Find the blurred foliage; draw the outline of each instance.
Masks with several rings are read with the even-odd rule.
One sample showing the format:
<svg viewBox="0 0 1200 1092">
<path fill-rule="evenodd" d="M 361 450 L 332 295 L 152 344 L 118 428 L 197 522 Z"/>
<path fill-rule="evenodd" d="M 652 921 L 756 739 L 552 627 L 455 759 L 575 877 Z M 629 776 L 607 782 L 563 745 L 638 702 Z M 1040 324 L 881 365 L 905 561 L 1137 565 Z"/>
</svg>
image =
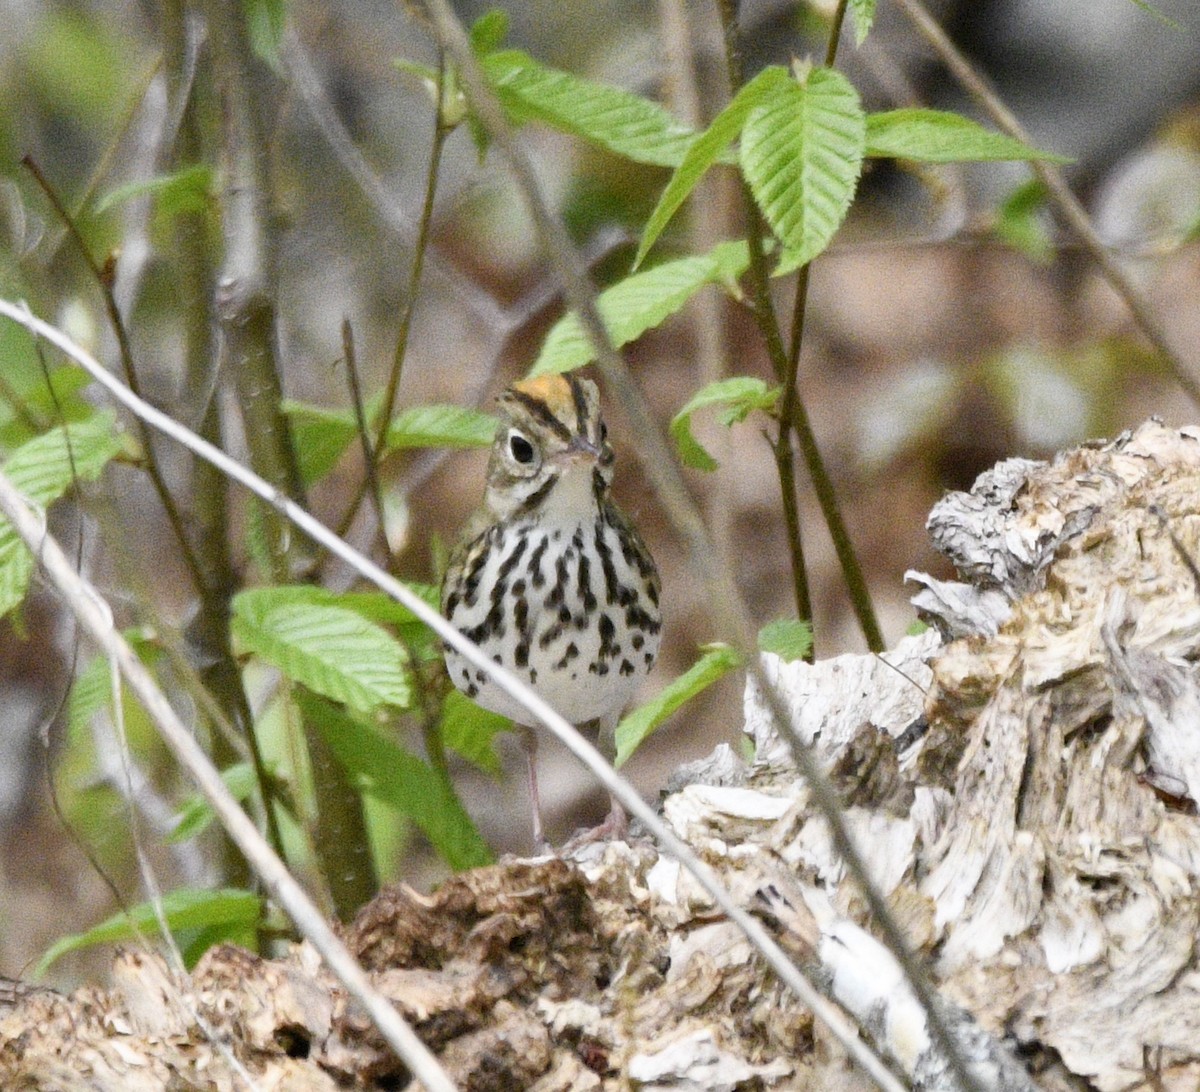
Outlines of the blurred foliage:
<svg viewBox="0 0 1200 1092">
<path fill-rule="evenodd" d="M 490 446 L 496 420 L 484 410 L 453 404 L 497 383 L 499 371 L 568 371 L 596 356 L 578 318 L 546 304 L 544 256 L 453 67 L 440 61 L 422 20 L 392 12 L 379 32 L 361 10 L 248 0 L 235 6 L 265 137 L 269 216 L 261 226 L 277 257 L 262 285 L 281 315 L 269 337 L 282 348 L 282 405 L 303 485 L 330 524 L 352 529 L 370 500 L 359 421 L 367 421 L 383 499 L 406 514 L 387 542 L 404 583 L 436 606 L 436 543 L 455 504 L 409 502 L 443 452 Z M 321 891 L 321 831 L 327 811 L 313 754 L 327 748 L 353 790 L 376 876 L 400 872 L 399 856 L 427 844 L 453 869 L 481 864 L 492 854 L 454 787 L 464 766 L 498 778 L 497 737 L 510 726 L 446 687 L 437 639 L 413 614 L 377 593 L 352 587 L 322 558 L 286 583 L 274 574 L 261 509 L 204 482 L 193 466 L 113 418 L 81 369 L 35 346 L 16 324 L 0 320 L 0 437 L 7 472 L 42 506 L 78 507 L 101 533 L 88 540 L 97 571 L 155 570 L 108 588 L 135 647 L 225 763 L 225 778 L 255 816 L 276 818 L 288 862 Z M 885 157 L 906 186 L 961 163 L 1063 161 L 956 114 L 932 109 L 879 110 L 841 66 L 761 64 L 727 102 L 719 99 L 725 78 L 704 81 L 706 125 L 684 125 L 644 71 L 608 72 L 587 50 L 619 30 L 599 24 L 578 42 L 528 43 L 517 9 L 484 14 L 470 32 L 476 59 L 511 123 L 524 130 L 580 244 L 618 226 L 619 242 L 596 259 L 605 276 L 598 308 L 614 342 L 638 361 L 686 468 L 709 472 L 697 490 L 731 472 L 740 531 L 759 525 L 764 491 L 743 488 L 745 469 L 792 426 L 783 416 L 799 381 L 771 365 L 757 317 L 777 323 L 777 301 L 797 291 L 797 273 L 832 246 L 880 243 L 888 226 L 860 196 L 864 170 Z M 210 50 L 162 12 L 100 4 L 23 9 L 33 26 L 0 56 L 0 294 L 52 320 L 113 368 L 115 331 L 105 325 L 105 292 L 120 305 L 140 380 L 151 399 L 235 450 L 255 448 L 238 412 L 254 394 L 239 388 L 217 306 L 231 157 Z M 827 403 L 853 403 L 859 440 L 842 438 L 845 478 L 885 476 L 905 460 L 977 438 L 957 423 L 984 406 L 1025 450 L 1038 453 L 1123 426 L 1119 399 L 1132 377 L 1157 375 L 1160 363 L 1122 329 L 975 337 L 977 289 L 935 304 L 964 312 L 942 346 L 916 351 L 856 331 L 826 334 L 809 385 L 835 378 Z M 100 862 L 127 886 L 134 875 L 127 795 L 109 749 L 114 705 L 108 663 L 84 662 L 72 685 L 56 774 L 64 814 Z M 1044 189 L 1014 166 L 974 221 L 979 246 L 1069 282 Z M 196 855 L 215 872 L 225 866 L 207 807 L 189 792 L 144 715 L 121 695 L 130 761 L 158 803 L 176 815 L 171 853 Z M 741 664 L 741 656 L 706 632 L 680 644 L 672 678 L 618 728 L 619 764 L 677 711 Z M 160 457 L 199 548 L 221 538 L 210 587 L 181 586 L 183 546 L 139 500 L 137 524 L 123 523 L 123 487 L 157 469 Z M 190 951 L 224 936 L 251 943 L 260 905 L 227 891 L 210 900 L 181 887 L 166 910 Z M 811 654 L 814 619 L 777 619 L 788 550 L 777 551 L 759 647 L 790 660 Z M 720 377 L 695 371 L 690 317 L 716 299 L 729 339 Z M 0 606 L 17 612 L 34 564 L 8 528 L 0 528 Z M 104 275 L 95 283 L 47 197 L 15 162 L 27 153 L 42 167 Z M 702 247 L 692 197 L 718 173 L 739 183 Z M 434 128 L 450 136 L 434 177 L 427 225 L 416 219 Z M 132 934 L 125 918 L 64 939 L 51 955 Z M 174 621 L 203 609 L 218 620 L 220 640 L 201 645 Z M 349 313 L 364 357 L 351 385 L 336 330 Z M 848 6 L 855 41 L 873 43 L 874 0 Z M 747 574 L 781 541 L 776 511 L 772 529 L 743 554 Z M 519 365 L 468 338 L 482 314 L 487 342 L 512 337 Z M 428 264 L 417 301 L 403 297 L 418 238 Z M 424 322 L 412 350 L 392 352 L 400 314 Z M 244 710 L 251 713 L 259 757 L 235 734 Z M 897 261 L 879 283 L 901 295 L 909 272 Z M 204 689 L 221 663 L 241 690 Z M 858 384 L 849 400 L 836 387 L 839 366 Z M 580 27 L 594 18 L 582 9 L 553 15 Z M 384 555 L 372 512 L 366 549 Z M 720 455 L 712 418 L 735 437 Z M 401 390 L 394 412 L 384 410 L 389 379 Z M 933 237 L 953 263 L 960 240 Z M 139 930 L 155 928 L 142 906 L 131 917 Z M 815 5 L 796 17 L 827 29 Z M 740 206 L 742 182 L 756 206 L 753 218 Z M 775 52 L 811 53 L 789 38 Z"/>
</svg>

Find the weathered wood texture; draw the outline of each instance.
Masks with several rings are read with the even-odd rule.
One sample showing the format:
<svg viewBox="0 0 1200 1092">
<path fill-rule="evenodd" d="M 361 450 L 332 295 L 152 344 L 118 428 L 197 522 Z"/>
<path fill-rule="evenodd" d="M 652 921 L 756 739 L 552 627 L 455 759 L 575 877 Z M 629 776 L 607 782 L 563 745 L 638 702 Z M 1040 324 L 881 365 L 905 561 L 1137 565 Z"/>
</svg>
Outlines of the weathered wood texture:
<svg viewBox="0 0 1200 1092">
<path fill-rule="evenodd" d="M 814 747 L 844 799 L 846 823 L 941 997 L 939 1011 L 983 1088 L 1195 1090 L 1200 1084 L 1200 827 L 1194 802 L 1200 789 L 1200 589 L 1189 558 L 1200 556 L 1200 434 L 1149 423 L 1112 444 L 1073 450 L 1049 464 L 1007 462 L 935 508 L 930 529 L 966 580 L 953 585 L 912 574 L 933 629 L 881 657 L 844 656 L 815 665 L 766 663 L 788 701 L 794 732 Z M 774 982 L 696 884 L 646 842 L 583 846 L 565 859 L 514 861 L 452 879 L 429 897 L 396 888 L 379 896 L 347 930 L 348 942 L 465 1089 L 751 1089 L 866 1089 L 826 1030 Z M 0 1087 L 7 1089 L 231 1089 L 242 1087 L 227 1057 L 232 1053 L 263 1089 L 405 1088 L 406 1076 L 305 945 L 272 962 L 226 946 L 210 951 L 186 982 L 144 952 L 118 956 L 112 989 L 86 988 L 70 996 L 15 992 L 0 1023 Z M 747 731 L 756 744 L 757 762 L 745 769 L 728 748 L 680 773 L 663 799 L 666 819 L 722 875 L 741 902 L 763 914 L 824 990 L 853 1014 L 905 1081 L 930 1091 L 953 1087 L 920 1008 L 866 919 L 862 894 L 841 863 L 754 685 L 747 687 Z"/>
</svg>

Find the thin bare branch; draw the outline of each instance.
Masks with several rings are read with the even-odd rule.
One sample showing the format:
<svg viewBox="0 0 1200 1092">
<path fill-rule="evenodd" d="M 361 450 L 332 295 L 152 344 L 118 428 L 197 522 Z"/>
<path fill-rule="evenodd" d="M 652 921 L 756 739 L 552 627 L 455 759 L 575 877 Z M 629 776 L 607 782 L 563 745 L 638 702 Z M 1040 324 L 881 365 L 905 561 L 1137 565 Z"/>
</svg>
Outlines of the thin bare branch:
<svg viewBox="0 0 1200 1092">
<path fill-rule="evenodd" d="M 106 656 L 116 663 L 125 681 L 140 700 L 163 739 L 211 805 L 218 818 L 302 934 L 309 939 L 347 991 L 364 1009 L 395 1051 L 421 1082 L 435 1092 L 454 1092 L 454 1085 L 432 1055 L 388 1000 L 373 987 L 367 975 L 226 788 L 219 773 L 175 713 L 147 669 L 112 624 L 111 613 L 97 591 L 79 575 L 40 519 L 7 478 L 0 472 L 0 509 L 14 526 L 66 603 Z"/>
<path fill-rule="evenodd" d="M 1200 407 L 1200 383 L 1193 373 L 1193 368 L 1172 345 L 1167 330 L 1152 306 L 1137 288 L 1110 250 L 1098 236 L 1084 207 L 1075 196 L 1060 169 L 1044 160 L 1034 160 L 1031 165 L 1066 225 L 1096 263 L 1104 277 L 1124 302 L 1138 326 L 1164 360 L 1174 379 L 1193 402 Z M 897 0 L 898 4 L 955 78 L 980 105 L 997 126 L 1008 135 L 1028 144 L 1034 143 L 1026 129 L 959 50 L 919 0 Z"/>
<path fill-rule="evenodd" d="M 756 948 L 781 980 L 829 1027 L 850 1054 L 885 1092 L 903 1092 L 903 1087 L 863 1041 L 847 1019 L 812 986 L 756 919 L 738 904 L 714 874 L 665 824 L 634 788 L 607 763 L 596 748 L 527 685 L 480 650 L 416 594 L 328 530 L 321 523 L 250 470 L 152 406 L 139 399 L 62 332 L 15 304 L 0 298 L 0 312 L 56 346 L 87 370 L 115 399 L 147 422 L 213 465 L 268 503 L 320 546 L 330 551 L 364 578 L 394 598 L 517 701 L 562 742 L 631 815 L 641 821 L 669 855 L 677 859 Z M 846 858 L 848 868 L 862 882 L 867 882 L 860 856 L 852 854 Z M 834 793 L 810 755 L 807 760 L 815 781 L 824 782 L 827 794 Z M 272 853 L 271 877 L 263 876 L 274 892 L 281 863 Z M 778 694 L 754 664 L 768 698 L 778 704 Z M 827 816 L 832 827 L 845 829 L 836 804 Z M 730 614 L 732 601 L 714 605 L 719 613 Z M 229 827 L 231 837 L 242 846 L 240 825 L 238 834 Z M 238 810 L 238 818 L 253 831 L 248 819 Z M 254 830 L 255 847 L 266 845 Z"/>
</svg>

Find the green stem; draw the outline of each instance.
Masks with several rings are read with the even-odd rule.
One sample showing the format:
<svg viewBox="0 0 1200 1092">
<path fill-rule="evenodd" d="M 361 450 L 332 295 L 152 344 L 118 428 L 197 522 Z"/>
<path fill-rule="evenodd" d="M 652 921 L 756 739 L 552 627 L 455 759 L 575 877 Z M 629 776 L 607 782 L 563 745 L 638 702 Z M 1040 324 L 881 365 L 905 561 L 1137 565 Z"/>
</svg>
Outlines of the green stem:
<svg viewBox="0 0 1200 1092">
<path fill-rule="evenodd" d="M 801 619 L 811 619 L 811 606 L 795 494 L 792 436 L 796 438 L 836 551 L 856 617 L 869 649 L 881 652 L 885 647 L 864 575 L 840 511 L 835 489 L 823 459 L 797 385 L 809 283 L 809 266 L 803 267 L 798 274 L 790 344 L 785 350 L 769 291 L 769 279 L 764 248 L 762 222 L 748 187 L 743 186 L 751 260 L 750 267 L 751 309 L 762 332 L 775 377 L 782 385 L 778 430 L 773 445 L 780 481 L 793 575 L 794 596 Z M 735 88 L 742 79 L 735 4 L 730 0 L 722 0 L 720 6 L 731 85 Z M 826 64 L 834 63 L 848 0 L 841 0 L 835 13 L 826 54 Z"/>
<path fill-rule="evenodd" d="M 401 315 L 393 361 L 386 388 L 375 445 L 376 454 L 383 450 L 388 428 L 394 412 L 426 254 L 428 246 L 440 169 L 445 143 L 451 130 L 444 122 L 446 85 L 444 51 L 439 50 L 439 58 L 436 119 L 422 207 L 404 306 Z"/>
<path fill-rule="evenodd" d="M 393 571 L 395 567 L 395 559 L 388 543 L 383 495 L 377 468 L 377 452 L 378 442 L 373 442 L 364 404 L 351 323 L 349 317 L 344 317 L 342 327 L 343 353 L 353 409 L 364 457 L 364 483 L 375 507 L 377 520 L 380 530 L 379 540 L 383 548 L 388 570 Z"/>
<path fill-rule="evenodd" d="M 34 159 L 26 154 L 21 163 L 33 176 L 59 217 L 101 291 L 107 316 L 115 335 L 125 380 L 135 395 L 141 396 L 140 384 L 127 331 L 112 289 L 112 271 L 99 266 L 82 236 L 75 221 Z M 202 576 L 180 512 L 161 472 L 150 431 L 142 421 L 136 420 L 135 424 L 145 456 L 146 468 L 180 549 L 191 580 L 197 589 L 201 587 Z"/>
<path fill-rule="evenodd" d="M 229 553 L 227 479 L 203 460 L 193 460 L 191 518 L 196 539 L 199 609 L 187 636 L 193 653 L 200 662 L 199 680 L 222 719 L 244 742 L 256 775 L 267 834 L 273 849 L 282 856 L 283 843 L 273 799 L 274 794 L 253 727 L 253 717 L 230 641 L 229 616 L 235 577 Z M 209 247 L 209 218 L 203 211 L 180 212 L 173 220 L 178 284 L 184 327 L 184 365 L 187 391 L 209 390 L 215 351 L 211 305 L 214 276 Z M 168 0 L 163 9 L 164 60 L 171 104 L 187 96 L 173 153 L 174 168 L 201 161 L 203 149 L 194 90 L 186 81 L 187 28 L 183 0 Z M 252 879 L 249 866 L 228 838 L 222 848 L 227 883 L 247 887 Z M 232 742 L 221 729 L 212 731 L 210 745 L 214 761 L 222 770 L 242 759 Z M 219 398 L 210 397 L 199 428 L 203 438 L 219 445 L 222 430 Z"/>
<path fill-rule="evenodd" d="M 395 410 L 417 297 L 428 247 L 440 169 L 446 141 L 452 129 L 444 124 L 445 67 L 444 53 L 439 52 L 438 101 L 430 159 L 413 258 L 397 334 L 397 341 L 380 411 L 377 429 L 372 447 L 375 461 L 381 460 L 386 450 L 387 433 Z M 338 532 L 343 538 L 352 524 L 370 487 L 370 475 L 366 473 L 338 525 Z M 382 536 L 382 510 L 380 510 L 380 524 Z"/>
</svg>

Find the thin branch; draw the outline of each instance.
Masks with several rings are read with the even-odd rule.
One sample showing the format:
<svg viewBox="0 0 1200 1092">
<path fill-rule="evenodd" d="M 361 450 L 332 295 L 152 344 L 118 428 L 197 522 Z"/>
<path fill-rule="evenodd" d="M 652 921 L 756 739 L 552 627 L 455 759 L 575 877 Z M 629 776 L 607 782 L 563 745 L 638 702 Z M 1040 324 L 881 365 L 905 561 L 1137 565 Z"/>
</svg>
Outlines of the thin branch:
<svg viewBox="0 0 1200 1092">
<path fill-rule="evenodd" d="M 59 330 L 29 313 L 27 309 L 0 298 L 0 312 L 55 345 L 86 369 L 118 402 L 270 504 L 302 532 L 404 606 L 493 681 L 558 738 L 613 796 L 652 833 L 666 853 L 678 860 L 736 926 L 740 928 L 781 980 L 829 1027 L 850 1054 L 885 1092 L 904 1092 L 900 1084 L 859 1037 L 847 1019 L 810 984 L 760 923 L 736 902 L 714 874 L 666 825 L 635 789 L 607 763 L 596 748 L 527 685 L 480 650 L 415 593 L 324 527 L 320 522 L 250 470 L 135 395 Z M 746 612 L 732 590 L 713 607 L 733 628 Z M 750 664 L 775 710 L 780 698 L 755 663 Z M 859 857 L 850 855 L 845 862 L 860 883 L 869 883 Z M 845 827 L 836 806 L 825 816 L 833 829 Z M 279 877 L 273 866 L 282 864 L 272 855 L 272 873 L 263 877 L 274 892 Z M 248 826 L 258 848 L 263 841 L 239 809 L 236 816 Z M 826 781 L 810 756 L 814 783 Z M 242 835 L 227 827 L 240 847 Z M 707 561 L 700 571 L 713 565 Z"/>
<path fill-rule="evenodd" d="M 457 64 L 470 104 L 497 148 L 505 155 L 522 191 L 548 258 L 563 282 L 567 299 L 596 351 L 599 363 L 641 442 L 642 463 L 670 519 L 687 545 L 693 569 L 710 589 L 709 601 L 718 623 L 740 649 L 752 648 L 750 614 L 731 576 L 729 566 L 713 544 L 648 409 L 619 354 L 612 345 L 596 304 L 596 293 L 563 226 L 551 212 L 528 157 L 516 141 L 472 51 L 465 30 L 446 0 L 426 0 L 442 46 Z M 933 1001 L 932 990 L 850 839 L 835 791 L 809 749 L 790 732 L 785 732 L 819 809 L 829 825 L 847 868 L 864 890 L 916 994 L 926 1009 L 931 1031 L 964 1089 L 977 1089 Z M 806 992 L 798 994 L 808 1005 L 812 989 L 778 948 L 779 962 L 769 956 L 767 960 L 790 988 L 798 981 Z M 749 659 L 749 670 L 760 680 L 778 723 L 787 724 L 785 707 L 775 687 L 767 680 L 757 659 Z M 862 1056 L 859 1042 L 850 1043 L 838 1038 L 881 1087 L 893 1087 L 894 1079 L 873 1059 Z M 625 804 L 622 782 L 606 764 L 586 762 L 598 779 Z M 657 822 L 646 825 L 673 856 L 685 863 L 682 844 Z M 540 699 L 535 703 L 518 699 L 548 727 L 558 718 Z M 722 897 L 717 903 L 751 937 L 738 906 Z M 576 737 L 563 740 L 579 758 L 595 750 Z M 640 819 L 653 813 L 632 793 L 638 805 L 632 812 Z M 491 671 L 491 676 L 511 695 L 504 672 Z M 692 872 L 715 899 L 704 874 Z M 466 657 L 486 670 L 487 659 Z M 722 9 L 734 0 L 722 0 Z"/>
<path fill-rule="evenodd" d="M 282 390 L 277 354 L 274 237 L 269 229 L 267 144 L 256 112 L 259 102 L 252 76 L 252 59 L 240 0 L 205 0 L 214 78 L 219 88 L 224 126 L 224 185 L 221 198 L 225 254 L 217 285 L 216 308 L 224 329 L 228 357 L 232 365 L 252 461 L 279 490 L 302 501 L 304 492 L 288 421 L 281 408 Z M 295 545 L 278 520 L 267 518 L 275 579 L 291 579 Z"/>
<path fill-rule="evenodd" d="M 395 409 L 412 322 L 418 296 L 425 256 L 428 248 L 436 194 L 445 143 L 451 129 L 445 122 L 445 97 L 447 93 L 444 56 L 439 54 L 437 97 L 434 128 L 425 188 L 405 300 L 401 314 L 392 365 L 387 381 L 377 434 L 374 445 L 377 452 L 383 449 L 386 436 Z"/>
<path fill-rule="evenodd" d="M 378 472 L 377 452 L 383 438 L 372 440 L 370 425 L 367 421 L 354 342 L 352 325 L 348 317 L 344 317 L 341 332 L 346 371 L 357 428 L 363 452 L 365 486 L 375 508 L 379 529 L 379 537 L 389 571 L 395 571 L 395 560 L 388 541 L 384 500 Z"/>
<path fill-rule="evenodd" d="M 267 770 L 241 673 L 230 644 L 230 600 L 237 583 L 230 554 L 227 480 L 201 460 L 191 460 L 191 515 L 195 536 L 197 561 L 202 574 L 198 608 L 186 635 L 199 663 L 199 700 L 214 727 L 210 742 L 212 757 L 221 769 L 248 755 L 256 778 L 265 829 L 275 851 L 283 857 L 284 847 L 276 806 L 277 788 Z M 173 218 L 174 252 L 183 321 L 184 389 L 197 416 L 201 434 L 212 443 L 221 442 L 223 407 L 216 396 L 218 375 L 212 295 L 215 277 L 208 238 L 210 222 L 207 212 L 184 210 Z M 169 169 L 203 161 L 204 143 L 197 115 L 195 72 L 202 31 L 198 19 L 190 18 L 186 0 L 168 0 L 162 6 L 162 31 L 169 103 L 175 135 L 170 151 Z M 228 882 L 247 885 L 251 878 L 246 864 L 227 838 L 221 848 Z"/>
<path fill-rule="evenodd" d="M 21 163 L 31 174 L 49 201 L 86 264 L 101 293 L 108 319 L 117 341 L 123 371 L 130 388 L 140 395 L 140 387 L 128 334 L 113 292 L 111 276 L 99 266 L 82 236 L 75 221 L 34 159 L 26 154 Z M 180 512 L 162 474 L 151 439 L 140 420 L 137 426 L 145 454 L 146 468 L 180 549 L 187 569 L 196 589 L 202 588 L 202 575 Z"/>
<path fill-rule="evenodd" d="M 1110 250 L 1098 236 L 1083 206 L 1075 196 L 1060 169 L 1046 161 L 1034 160 L 1030 165 L 1045 187 L 1062 218 L 1099 267 L 1103 276 L 1122 299 L 1138 326 L 1164 360 L 1174 379 L 1193 402 L 1200 406 L 1200 384 L 1183 358 L 1171 345 L 1166 329 L 1154 309 L 1137 288 Z M 1032 144 L 1031 137 L 1017 118 L 977 72 L 919 0 L 897 0 L 898 4 L 952 74 L 1003 132 L 1027 144 Z"/>
<path fill-rule="evenodd" d="M 793 593 L 801 618 L 811 618 L 811 602 L 796 504 L 791 434 L 795 434 L 845 580 L 850 601 L 869 649 L 878 653 L 886 647 L 875 613 L 867 583 L 840 510 L 833 481 L 827 469 L 798 388 L 798 372 L 809 277 L 806 266 L 798 276 L 790 350 L 785 349 L 771 298 L 762 218 L 747 184 L 742 185 L 751 262 L 748 301 L 763 338 L 777 382 L 783 386 L 778 432 L 773 446 L 779 475 L 793 577 Z M 739 87 L 743 78 L 736 5 L 725 1 L 719 5 L 731 89 Z M 836 58 L 836 39 L 832 34 L 827 56 Z M 815 657 L 815 642 L 808 658 Z"/>
<path fill-rule="evenodd" d="M 351 996 L 365 1009 L 375 1025 L 416 1077 L 435 1092 L 455 1092 L 453 1082 L 388 999 L 374 988 L 366 973 L 227 790 L 218 772 L 174 711 L 148 670 L 112 625 L 111 613 L 95 588 L 78 575 L 41 520 L 4 474 L 0 474 L 0 508 L 34 555 L 42 569 L 99 647 L 116 665 L 174 755 L 212 807 L 216 815 L 299 930 L 310 941 Z"/>
</svg>

